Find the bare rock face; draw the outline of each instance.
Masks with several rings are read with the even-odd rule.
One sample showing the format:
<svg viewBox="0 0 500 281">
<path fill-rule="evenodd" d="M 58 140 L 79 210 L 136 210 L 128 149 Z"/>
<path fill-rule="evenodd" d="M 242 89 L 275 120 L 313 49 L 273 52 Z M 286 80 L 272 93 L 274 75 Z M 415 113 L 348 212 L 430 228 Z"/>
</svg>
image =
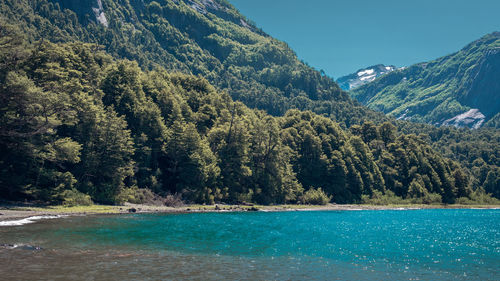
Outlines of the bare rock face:
<svg viewBox="0 0 500 281">
<path fill-rule="evenodd" d="M 59 4 L 61 8 L 71 10 L 75 12 L 78 18 L 81 23 L 86 24 L 93 22 L 100 24 L 108 28 L 108 21 L 105 14 L 102 2 L 101 0 L 82 0 L 78 1 L 72 0 L 52 0 Z"/>
<path fill-rule="evenodd" d="M 200 13 L 205 15 L 208 13 L 214 14 L 219 17 L 232 22 L 248 29 L 254 32 L 257 31 L 255 27 L 244 19 L 242 18 L 233 18 L 224 12 L 230 10 L 219 2 L 215 0 L 184 0 L 182 1 L 196 11 Z M 178 3 L 182 0 L 174 0 L 174 2 Z"/>
<path fill-rule="evenodd" d="M 92 9 L 95 15 L 97 22 L 105 26 L 106 27 L 108 27 L 108 22 L 106 17 L 104 11 L 101 0 L 97 0 L 97 7 L 92 7 Z"/>
<path fill-rule="evenodd" d="M 464 94 L 459 100 L 464 104 L 473 108 L 479 108 L 482 113 L 489 119 L 500 112 L 500 47 L 488 50 L 483 54 L 482 59 L 478 61 L 477 65 L 473 70 L 474 79 L 469 83 L 465 84 L 462 91 Z"/>
<path fill-rule="evenodd" d="M 212 0 L 201 0 L 197 1 L 191 0 L 187 0 L 186 3 L 187 4 L 197 11 L 203 14 L 205 14 L 210 11 L 216 11 L 220 9 L 220 5 L 216 2 Z"/>
<path fill-rule="evenodd" d="M 470 110 L 462 114 L 458 115 L 443 122 L 442 125 L 448 126 L 463 127 L 467 127 L 475 129 L 480 128 L 483 123 L 484 123 L 485 119 L 485 115 L 481 113 L 478 109 L 470 109 Z"/>
</svg>

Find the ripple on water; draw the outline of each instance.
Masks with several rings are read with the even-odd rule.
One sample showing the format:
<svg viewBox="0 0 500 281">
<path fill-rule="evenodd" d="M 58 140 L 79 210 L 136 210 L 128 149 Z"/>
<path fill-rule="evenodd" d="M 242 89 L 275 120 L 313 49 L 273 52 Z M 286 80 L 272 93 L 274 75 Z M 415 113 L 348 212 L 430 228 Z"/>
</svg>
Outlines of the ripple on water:
<svg viewBox="0 0 500 281">
<path fill-rule="evenodd" d="M 500 210 L 389 210 L 388 211 L 322 212 L 217 213 L 197 214 L 144 214 L 86 217 L 69 217 L 63 220 L 49 220 L 34 224 L 0 228 L 0 243 L 41 245 L 42 251 L 0 248 L 0 264 L 8 264 L 8 267 L 0 267 L 0 275 L 11 280 L 29 278 L 35 276 L 45 279 L 106 279 L 111 280 L 134 279 L 173 279 L 228 280 L 238 279 L 317 280 L 375 280 L 398 279 L 443 280 L 499 280 L 500 242 Z"/>
</svg>

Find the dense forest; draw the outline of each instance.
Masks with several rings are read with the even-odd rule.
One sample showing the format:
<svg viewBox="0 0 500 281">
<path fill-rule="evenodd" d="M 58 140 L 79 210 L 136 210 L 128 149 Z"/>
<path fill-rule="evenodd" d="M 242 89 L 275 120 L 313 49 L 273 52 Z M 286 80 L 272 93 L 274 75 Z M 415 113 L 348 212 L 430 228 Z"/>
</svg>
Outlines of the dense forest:
<svg viewBox="0 0 500 281">
<path fill-rule="evenodd" d="M 54 202 L 62 202 L 87 195 L 98 203 L 116 203 L 138 199 L 146 193 L 179 194 L 187 201 L 201 203 L 225 202 L 229 203 L 256 202 L 264 204 L 302 202 L 309 191 L 316 192 L 338 203 L 355 203 L 389 194 L 417 202 L 438 202 L 453 203 L 457 198 L 469 196 L 473 193 L 468 175 L 458 163 L 440 156 L 421 138 L 415 135 L 398 135 L 395 126 L 388 122 L 378 125 L 368 122 L 345 131 L 333 120 L 308 111 L 290 110 L 282 117 L 275 117 L 233 101 L 228 94 L 218 91 L 201 77 L 169 72 L 159 67 L 150 71 L 142 71 L 135 62 L 114 59 L 93 44 L 39 42 L 33 45 L 26 44 L 13 27 L 2 23 L 0 76 L 2 95 L 0 116 L 1 168 L 2 198 L 14 199 L 25 198 Z"/>
<path fill-rule="evenodd" d="M 67 42 L 80 41 L 99 44 L 105 47 L 107 52 L 116 58 L 125 58 L 137 62 L 142 69 L 152 69 L 159 65 L 171 71 L 203 76 L 213 85 L 228 92 L 234 100 L 241 101 L 251 108 L 258 108 L 278 117 L 290 109 L 310 110 L 327 116 L 347 127 L 365 120 L 384 120 L 384 115 L 368 109 L 349 98 L 330 77 L 300 61 L 287 44 L 271 37 L 256 27 L 225 0 L 146 1 L 138 0 L 88 0 L 84 1 L 60 0 L 1 0 L 0 13 L 10 22 L 16 22 L 32 42 L 42 39 L 54 42 Z M 97 9 L 98 2 L 102 3 L 103 11 L 107 21 L 103 24 L 96 20 L 93 9 Z"/>
<path fill-rule="evenodd" d="M 126 201 L 139 201 L 149 196 L 176 194 L 187 202 L 207 203 L 220 202 L 231 203 L 254 202 L 263 204 L 331 202 L 344 203 L 374 202 L 447 203 L 491 200 L 486 192 L 500 198 L 500 133 L 496 130 L 475 131 L 436 127 L 396 121 L 356 103 L 330 78 L 299 60 L 286 44 L 270 37 L 241 15 L 227 1 L 170 1 L 102 0 L 102 7 L 95 8 L 97 1 L 1 0 L 0 13 L 5 20 L 0 23 L 0 84 L 2 95 L 0 102 L 0 197 L 9 200 L 27 199 L 58 203 L 92 200 L 99 203 L 122 203 Z M 106 21 L 98 22 L 93 13 L 105 13 Z"/>
<path fill-rule="evenodd" d="M 281 116 L 289 109 L 309 110 L 338 122 L 343 129 L 368 121 L 378 124 L 391 120 L 398 128 L 406 128 L 405 122 L 396 122 L 382 114 L 371 110 L 350 99 L 331 78 L 300 61 L 287 44 L 271 37 L 258 28 L 225 0 L 181 0 L 177 1 L 167 0 L 154 1 L 148 0 L 89 0 L 76 2 L 68 0 L 0 0 L 0 13 L 7 21 L 17 23 L 28 41 L 33 43 L 40 39 L 55 42 L 69 42 L 80 41 L 99 44 L 114 58 L 136 61 L 142 70 L 151 70 L 160 65 L 169 71 L 202 76 L 217 88 L 228 92 L 234 100 L 242 101 L 248 107 L 261 109 L 274 116 Z M 431 142 L 434 149 L 469 166 L 477 159 L 470 157 L 456 157 L 446 152 L 447 147 L 459 142 L 466 147 L 471 146 L 480 151 L 473 153 L 482 157 L 499 147 L 498 142 L 484 142 L 482 133 L 477 134 L 458 130 L 441 130 L 439 142 Z M 444 61 L 454 69 L 460 67 L 463 59 L 463 68 L 480 58 L 483 53 L 473 50 L 490 48 L 496 38 L 493 33 L 489 41 L 480 40 L 470 45 L 480 47 L 467 49 Z M 448 75 L 451 71 L 436 61 L 437 72 L 426 71 L 430 83 Z M 414 134 L 426 134 L 436 128 L 416 126 L 422 130 L 411 129 Z M 500 130 L 496 129 L 485 134 L 500 136 Z M 499 168 L 497 163 L 483 159 L 487 164 Z M 496 118 L 492 118 L 487 124 L 494 126 Z M 107 21 L 102 21 L 104 15 Z"/>
</svg>

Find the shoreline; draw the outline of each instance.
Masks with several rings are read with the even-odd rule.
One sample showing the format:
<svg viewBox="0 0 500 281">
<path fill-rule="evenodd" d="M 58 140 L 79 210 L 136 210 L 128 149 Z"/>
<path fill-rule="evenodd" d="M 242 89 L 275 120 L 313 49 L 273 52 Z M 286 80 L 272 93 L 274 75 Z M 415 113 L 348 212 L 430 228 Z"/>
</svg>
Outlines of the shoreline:
<svg viewBox="0 0 500 281">
<path fill-rule="evenodd" d="M 249 206 L 243 205 L 224 205 L 220 204 L 210 205 L 187 205 L 180 207 L 154 206 L 153 205 L 131 204 L 128 203 L 122 206 L 112 206 L 100 205 L 69 207 L 59 206 L 33 207 L 16 205 L 6 206 L 0 206 L 0 226 L 13 225 L 17 221 L 35 218 L 26 222 L 27 224 L 38 220 L 72 216 L 105 215 L 143 213 L 165 213 L 169 214 L 176 213 L 197 213 L 220 212 L 239 212 L 254 211 L 273 212 L 296 211 L 351 211 L 374 210 L 410 210 L 433 209 L 500 209 L 500 205 L 422 205 L 418 204 L 402 205 L 384 205 L 330 204 L 322 206 L 314 205 L 279 205 L 271 206 L 253 205 Z M 12 224 L 7 224 L 4 222 L 12 222 Z"/>
</svg>

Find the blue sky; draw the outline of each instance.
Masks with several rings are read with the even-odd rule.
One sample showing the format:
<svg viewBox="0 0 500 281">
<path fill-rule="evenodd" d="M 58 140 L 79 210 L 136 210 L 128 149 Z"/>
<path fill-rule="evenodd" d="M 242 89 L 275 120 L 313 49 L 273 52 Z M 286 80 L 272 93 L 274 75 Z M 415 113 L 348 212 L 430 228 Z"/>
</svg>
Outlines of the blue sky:
<svg viewBox="0 0 500 281">
<path fill-rule="evenodd" d="M 492 31 L 500 31 L 500 0 L 342 0 L 228 0 L 232 4 L 267 33 L 289 44 L 301 59 L 318 69 L 323 69 L 330 76 L 337 78 L 368 66 L 380 63 L 406 66 L 416 63 L 431 60 L 457 51 L 469 43 Z"/>
</svg>

